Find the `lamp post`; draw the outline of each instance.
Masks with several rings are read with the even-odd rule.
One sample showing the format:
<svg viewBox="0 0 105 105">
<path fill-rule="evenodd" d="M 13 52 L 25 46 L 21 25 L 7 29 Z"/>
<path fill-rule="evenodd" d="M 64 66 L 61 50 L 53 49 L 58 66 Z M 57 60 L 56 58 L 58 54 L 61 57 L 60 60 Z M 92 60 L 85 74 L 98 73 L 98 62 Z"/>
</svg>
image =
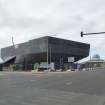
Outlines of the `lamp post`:
<svg viewBox="0 0 105 105">
<path fill-rule="evenodd" d="M 12 35 L 12 37 L 12 43 L 15 48 L 14 39 Z"/>
<path fill-rule="evenodd" d="M 49 54 L 48 49 L 49 49 L 48 46 L 48 40 L 47 43 L 47 69 L 48 71 L 49 59 L 49 55 L 48 52 Z"/>
<path fill-rule="evenodd" d="M 50 46 L 48 40 L 47 42 L 47 69 L 48 71 L 49 60 L 49 56 L 50 56 L 50 63 L 51 65 L 52 57 L 52 47 Z M 58 36 L 55 34 L 54 35 L 50 35 L 51 37 L 54 36 Z M 49 55 L 49 51 L 50 51 L 50 55 Z"/>
<path fill-rule="evenodd" d="M 50 46 L 50 65 L 52 61 L 52 52 L 51 54 L 52 50 Z"/>
</svg>

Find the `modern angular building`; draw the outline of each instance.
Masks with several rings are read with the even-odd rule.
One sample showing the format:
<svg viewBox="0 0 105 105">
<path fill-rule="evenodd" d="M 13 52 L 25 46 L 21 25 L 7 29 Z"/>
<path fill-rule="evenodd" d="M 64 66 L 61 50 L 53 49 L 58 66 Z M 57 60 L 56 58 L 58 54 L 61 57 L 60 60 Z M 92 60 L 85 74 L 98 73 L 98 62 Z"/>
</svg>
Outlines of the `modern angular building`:
<svg viewBox="0 0 105 105">
<path fill-rule="evenodd" d="M 67 61 L 70 57 L 74 58 L 74 62 L 79 60 L 83 58 L 88 56 L 89 55 L 90 45 L 88 44 L 78 42 L 62 39 L 57 38 L 48 36 L 47 36 L 36 39 L 32 40 L 31 40 L 27 42 L 23 43 L 13 46 L 11 46 L 4 48 L 1 49 L 1 56 L 3 60 L 3 65 L 4 67 L 8 67 L 13 64 L 20 65 L 22 66 L 18 66 L 17 69 L 28 70 L 29 70 L 33 69 L 33 65 L 36 63 L 39 63 L 46 62 L 50 64 L 52 62 L 54 64 L 54 68 L 57 69 L 61 68 L 59 67 L 65 67 L 63 66 L 68 65 L 71 63 Z"/>
</svg>

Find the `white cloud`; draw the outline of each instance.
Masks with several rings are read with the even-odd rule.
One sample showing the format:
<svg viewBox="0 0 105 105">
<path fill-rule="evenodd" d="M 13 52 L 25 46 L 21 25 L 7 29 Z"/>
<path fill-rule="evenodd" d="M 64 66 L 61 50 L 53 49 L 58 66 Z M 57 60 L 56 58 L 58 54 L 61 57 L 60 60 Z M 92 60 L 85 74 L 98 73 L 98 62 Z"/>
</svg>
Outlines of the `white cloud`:
<svg viewBox="0 0 105 105">
<path fill-rule="evenodd" d="M 11 45 L 11 36 L 14 36 L 15 43 L 17 43 L 29 40 L 32 38 L 35 38 L 41 35 L 42 36 L 50 34 L 58 34 L 58 37 L 66 38 L 71 40 L 80 41 L 88 43 L 91 43 L 92 49 L 96 50 L 97 51 L 92 53 L 100 53 L 105 52 L 105 43 L 104 45 L 105 39 L 105 35 L 94 36 L 90 36 L 82 38 L 80 36 L 80 31 L 82 30 L 86 32 L 94 32 L 105 31 L 105 11 L 104 13 L 105 5 L 105 0 L 0 0 L 0 47 L 5 47 L 3 46 Z"/>
</svg>

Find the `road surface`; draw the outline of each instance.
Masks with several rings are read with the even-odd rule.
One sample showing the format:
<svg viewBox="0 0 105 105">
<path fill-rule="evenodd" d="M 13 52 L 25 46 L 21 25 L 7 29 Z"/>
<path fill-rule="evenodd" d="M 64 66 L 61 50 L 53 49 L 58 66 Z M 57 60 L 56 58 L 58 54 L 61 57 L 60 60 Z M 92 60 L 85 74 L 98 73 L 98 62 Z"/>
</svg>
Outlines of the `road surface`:
<svg viewBox="0 0 105 105">
<path fill-rule="evenodd" d="M 94 71 L 86 71 L 62 73 L 38 73 L 34 74 L 30 73 L 7 73 L 1 72 L 0 75 L 0 105 L 105 105 L 105 70 L 98 70 Z"/>
</svg>

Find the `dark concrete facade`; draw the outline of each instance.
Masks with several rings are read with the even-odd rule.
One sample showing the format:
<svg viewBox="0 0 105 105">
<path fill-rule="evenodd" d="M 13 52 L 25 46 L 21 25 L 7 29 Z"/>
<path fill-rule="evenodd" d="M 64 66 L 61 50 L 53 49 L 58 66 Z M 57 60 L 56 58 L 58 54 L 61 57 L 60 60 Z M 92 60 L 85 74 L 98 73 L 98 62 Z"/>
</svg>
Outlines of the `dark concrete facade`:
<svg viewBox="0 0 105 105">
<path fill-rule="evenodd" d="M 54 62 L 55 64 L 55 68 L 59 68 L 61 64 L 63 65 L 64 63 L 68 63 L 68 57 L 75 57 L 75 61 L 77 61 L 83 58 L 88 56 L 89 55 L 90 45 L 88 44 L 78 42 L 67 40 L 57 38 L 53 37 L 45 36 L 46 37 L 42 37 L 37 39 L 31 40 L 28 42 L 19 44 L 14 47 L 15 46 L 11 46 L 4 48 L 1 49 L 1 56 L 4 61 L 10 57 L 15 57 L 14 62 L 14 63 L 19 64 L 27 65 L 29 64 L 33 64 L 37 62 L 39 63 L 42 62 L 47 62 L 48 59 L 49 63 L 51 62 Z"/>
</svg>

